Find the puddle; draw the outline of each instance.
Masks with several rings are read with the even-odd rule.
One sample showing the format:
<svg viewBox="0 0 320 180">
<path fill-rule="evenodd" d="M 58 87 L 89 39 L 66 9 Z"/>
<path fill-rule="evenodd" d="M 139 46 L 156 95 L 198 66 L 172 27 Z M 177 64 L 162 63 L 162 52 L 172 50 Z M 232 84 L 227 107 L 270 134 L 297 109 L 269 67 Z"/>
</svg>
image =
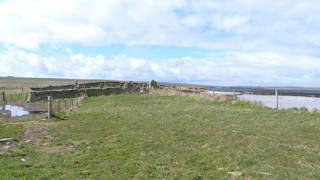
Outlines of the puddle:
<svg viewBox="0 0 320 180">
<path fill-rule="evenodd" d="M 12 105 L 3 105 L 1 106 L 0 107 L 0 116 L 13 117 L 27 115 L 30 113 L 23 108 L 23 107 Z"/>
</svg>

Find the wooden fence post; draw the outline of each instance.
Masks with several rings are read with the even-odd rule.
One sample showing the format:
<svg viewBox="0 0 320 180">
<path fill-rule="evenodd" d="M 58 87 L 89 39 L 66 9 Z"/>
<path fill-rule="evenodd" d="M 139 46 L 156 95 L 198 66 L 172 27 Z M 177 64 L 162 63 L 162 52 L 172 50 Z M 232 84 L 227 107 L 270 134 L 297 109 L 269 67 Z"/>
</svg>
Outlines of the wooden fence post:
<svg viewBox="0 0 320 180">
<path fill-rule="evenodd" d="M 276 109 L 278 109 L 278 90 L 275 90 L 276 100 Z"/>
<path fill-rule="evenodd" d="M 236 100 L 235 88 L 233 91 L 233 100 Z"/>
<path fill-rule="evenodd" d="M 28 93 L 25 94 L 26 99 L 25 99 L 27 103 L 28 99 Z"/>
<path fill-rule="evenodd" d="M 60 112 L 60 99 L 58 99 L 58 112 Z"/>
<path fill-rule="evenodd" d="M 71 98 L 71 102 L 72 108 L 74 106 L 73 99 L 74 98 Z"/>
<path fill-rule="evenodd" d="M 52 100 L 51 96 L 48 96 L 48 119 L 51 119 L 52 109 Z"/>
<path fill-rule="evenodd" d="M 3 91 L 2 94 L 2 100 L 5 101 L 6 101 L 5 95 L 5 91 Z"/>
<path fill-rule="evenodd" d="M 66 101 L 68 100 L 64 100 L 65 107 L 65 111 L 67 108 L 67 102 Z"/>
</svg>

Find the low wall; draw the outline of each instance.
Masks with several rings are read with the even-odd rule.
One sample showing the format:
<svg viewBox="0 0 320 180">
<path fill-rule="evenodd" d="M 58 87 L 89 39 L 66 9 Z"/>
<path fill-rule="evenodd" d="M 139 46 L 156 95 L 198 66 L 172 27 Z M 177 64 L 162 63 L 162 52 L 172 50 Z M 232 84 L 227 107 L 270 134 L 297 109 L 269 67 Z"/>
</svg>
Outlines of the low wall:
<svg viewBox="0 0 320 180">
<path fill-rule="evenodd" d="M 52 90 L 67 89 L 72 89 L 73 85 L 65 85 L 61 86 L 51 86 L 40 88 L 29 88 L 33 91 L 43 91 Z"/>
<path fill-rule="evenodd" d="M 128 85 L 131 87 L 129 88 L 136 87 L 134 88 L 141 87 L 147 87 L 148 85 L 148 83 L 139 83 L 127 82 L 109 81 L 100 81 L 102 82 L 86 83 L 82 83 L 78 85 L 79 87 L 79 89 L 88 88 L 98 87 L 102 84 L 104 85 L 102 86 L 115 87 L 122 87 Z M 75 84 L 70 84 L 72 85 L 53 86 L 51 86 L 40 88 L 31 88 L 32 91 L 47 91 L 60 90 L 75 89 Z"/>
<path fill-rule="evenodd" d="M 120 94 L 127 93 L 132 91 L 132 89 L 114 88 L 107 88 L 103 89 L 88 89 L 74 90 L 54 91 L 36 91 L 30 92 L 30 95 L 28 101 L 30 102 L 43 101 L 47 101 L 48 97 L 49 96 L 50 96 L 54 99 L 55 99 L 76 98 L 77 96 L 79 97 L 82 95 L 86 95 L 90 97 L 97 96 L 107 95 L 116 94 Z"/>
<path fill-rule="evenodd" d="M 30 102 L 43 101 L 47 101 L 48 96 L 50 96 L 54 99 L 58 99 L 73 98 L 78 97 L 82 95 L 86 95 L 90 97 L 93 96 L 98 96 L 114 94 L 119 94 L 133 92 L 143 92 L 147 91 L 150 93 L 154 93 L 156 89 L 172 89 L 185 92 L 193 92 L 197 91 L 198 92 L 204 90 L 201 88 L 192 88 L 180 86 L 168 86 L 163 84 L 159 84 L 153 80 L 148 83 L 142 82 L 144 83 L 132 82 L 133 81 L 127 82 L 122 82 L 110 81 L 90 83 L 79 84 L 80 90 L 73 89 L 75 85 L 57 86 L 51 86 L 44 88 L 32 88 L 28 101 Z M 88 88 L 98 87 L 102 84 L 105 86 L 113 87 L 115 88 L 86 89 Z"/>
<path fill-rule="evenodd" d="M 121 84 L 126 84 L 124 83 L 123 83 L 115 81 L 100 81 L 102 82 L 86 83 L 82 83 L 78 85 L 80 89 L 81 88 L 90 88 L 100 86 L 100 84 L 103 84 L 105 86 L 109 86 L 114 87 L 121 86 Z M 69 89 L 73 89 L 75 88 L 75 84 L 71 84 L 71 85 L 51 86 L 40 88 L 31 88 L 32 91 L 41 91 L 56 90 L 60 90 L 65 89 L 63 90 Z"/>
</svg>

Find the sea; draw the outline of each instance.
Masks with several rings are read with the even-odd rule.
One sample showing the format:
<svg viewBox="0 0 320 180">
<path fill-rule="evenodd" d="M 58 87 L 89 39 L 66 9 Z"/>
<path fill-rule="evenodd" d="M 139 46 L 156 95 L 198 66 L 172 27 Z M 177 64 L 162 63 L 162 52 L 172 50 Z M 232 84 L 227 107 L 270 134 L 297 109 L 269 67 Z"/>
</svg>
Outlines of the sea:
<svg viewBox="0 0 320 180">
<path fill-rule="evenodd" d="M 230 96 L 233 95 L 233 91 L 235 91 L 236 97 L 239 100 L 244 100 L 252 102 L 260 102 L 266 106 L 272 108 L 276 108 L 277 104 L 275 92 L 277 89 L 278 93 L 278 109 L 284 109 L 295 108 L 299 109 L 304 108 L 308 109 L 309 111 L 316 110 L 320 110 L 320 90 L 312 89 L 306 89 L 298 88 L 296 89 L 292 88 L 288 89 L 282 88 L 276 89 L 278 88 L 242 88 L 225 87 L 221 88 L 207 88 L 205 89 L 208 93 L 218 95 L 226 95 Z"/>
</svg>

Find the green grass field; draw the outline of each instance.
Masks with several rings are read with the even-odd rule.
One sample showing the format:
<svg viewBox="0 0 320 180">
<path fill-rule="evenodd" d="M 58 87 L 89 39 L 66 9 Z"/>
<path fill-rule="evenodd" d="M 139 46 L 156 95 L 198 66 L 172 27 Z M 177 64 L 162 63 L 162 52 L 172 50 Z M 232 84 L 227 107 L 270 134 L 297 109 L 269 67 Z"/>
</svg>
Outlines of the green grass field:
<svg viewBox="0 0 320 180">
<path fill-rule="evenodd" d="M 320 113 L 312 113 L 302 110 L 275 110 L 240 102 L 235 103 L 214 101 L 185 96 L 166 96 L 143 94 L 138 93 L 87 98 L 82 102 L 82 106 L 68 114 L 59 114 L 67 120 L 52 120 L 48 121 L 34 120 L 25 120 L 1 121 L 0 126 L 0 137 L 17 137 L 21 142 L 0 143 L 0 175 L 1 179 L 23 178 L 28 179 L 156 179 L 228 179 L 232 178 L 249 179 L 320 179 Z"/>
</svg>

